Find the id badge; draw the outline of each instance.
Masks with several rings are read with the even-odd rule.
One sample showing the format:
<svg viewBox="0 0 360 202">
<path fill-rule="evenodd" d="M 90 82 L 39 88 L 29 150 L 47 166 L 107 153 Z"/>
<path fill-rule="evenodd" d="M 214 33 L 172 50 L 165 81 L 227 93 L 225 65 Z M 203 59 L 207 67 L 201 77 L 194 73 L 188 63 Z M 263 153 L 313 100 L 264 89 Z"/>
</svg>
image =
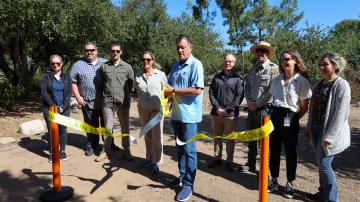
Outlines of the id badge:
<svg viewBox="0 0 360 202">
<path fill-rule="evenodd" d="M 290 127 L 291 119 L 290 117 L 284 117 L 284 127 Z"/>
</svg>

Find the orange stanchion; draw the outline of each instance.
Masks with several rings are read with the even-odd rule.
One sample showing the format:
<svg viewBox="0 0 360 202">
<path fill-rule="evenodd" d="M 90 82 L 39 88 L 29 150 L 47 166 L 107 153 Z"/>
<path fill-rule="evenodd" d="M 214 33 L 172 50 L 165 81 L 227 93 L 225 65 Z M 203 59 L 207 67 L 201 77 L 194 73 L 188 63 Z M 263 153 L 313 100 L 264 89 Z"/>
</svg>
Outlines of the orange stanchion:
<svg viewBox="0 0 360 202">
<path fill-rule="evenodd" d="M 260 148 L 261 149 L 260 154 L 260 166 L 259 185 L 259 201 L 261 202 L 265 202 L 267 201 L 268 181 L 268 177 L 269 157 L 269 140 L 270 136 L 264 137 L 266 138 L 261 139 Z M 270 116 L 266 115 L 267 116 L 263 116 L 263 118 L 264 124 L 270 121 Z"/>
<path fill-rule="evenodd" d="M 40 199 L 42 201 L 63 201 L 68 199 L 73 196 L 74 191 L 72 187 L 66 186 L 61 186 L 60 165 L 60 161 L 59 140 L 59 135 L 58 124 L 54 122 L 50 122 L 50 129 L 51 141 L 52 149 L 51 147 L 53 177 L 53 188 L 48 190 L 41 194 Z M 49 111 L 52 112 L 57 113 L 59 109 L 55 106 L 51 106 Z"/>
</svg>

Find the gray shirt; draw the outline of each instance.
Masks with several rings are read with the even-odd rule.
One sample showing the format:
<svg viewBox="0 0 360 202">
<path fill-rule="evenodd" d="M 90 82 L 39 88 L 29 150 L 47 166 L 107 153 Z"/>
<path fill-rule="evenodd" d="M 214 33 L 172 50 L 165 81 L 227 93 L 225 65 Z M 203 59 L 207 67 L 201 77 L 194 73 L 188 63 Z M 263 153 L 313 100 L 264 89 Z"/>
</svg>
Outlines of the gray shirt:
<svg viewBox="0 0 360 202">
<path fill-rule="evenodd" d="M 130 107 L 130 98 L 131 100 L 130 94 L 133 86 L 134 74 L 132 67 L 128 64 L 122 60 L 121 60 L 119 64 L 115 65 L 110 61 L 109 61 L 100 66 L 100 73 L 102 80 L 102 92 L 104 107 L 112 107 L 114 103 L 121 103 L 125 107 Z"/>
<path fill-rule="evenodd" d="M 266 62 L 260 65 L 258 64 L 251 68 L 246 78 L 244 95 L 248 103 L 251 102 L 255 102 L 258 107 L 264 106 L 271 96 L 270 92 L 269 94 L 270 84 L 272 79 L 279 74 L 279 69 L 277 65 L 269 60 L 266 61 Z"/>
<path fill-rule="evenodd" d="M 150 110 L 160 110 L 161 102 L 161 98 L 162 90 L 166 84 L 167 83 L 167 79 L 165 73 L 155 68 L 151 75 L 147 78 L 144 73 L 143 71 L 139 72 L 136 77 L 135 80 L 135 84 L 134 86 L 137 92 L 138 98 L 138 107 L 139 107 Z"/>
</svg>

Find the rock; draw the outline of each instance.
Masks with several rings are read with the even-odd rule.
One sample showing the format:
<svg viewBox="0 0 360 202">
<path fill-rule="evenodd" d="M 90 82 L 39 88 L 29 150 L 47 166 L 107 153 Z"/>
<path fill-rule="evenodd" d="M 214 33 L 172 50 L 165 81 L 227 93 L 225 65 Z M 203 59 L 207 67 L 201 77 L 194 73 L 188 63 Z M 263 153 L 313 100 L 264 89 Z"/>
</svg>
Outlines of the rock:
<svg viewBox="0 0 360 202">
<path fill-rule="evenodd" d="M 0 144 L 4 144 L 3 145 L 11 143 L 16 142 L 16 139 L 12 137 L 1 137 L 0 140 Z"/>
<path fill-rule="evenodd" d="M 43 121 L 38 119 L 36 120 L 28 121 L 20 124 L 19 126 L 19 130 L 20 134 L 24 135 L 25 136 L 31 136 L 44 133 L 47 131 L 45 121 Z"/>
<path fill-rule="evenodd" d="M 76 98 L 72 97 L 71 96 L 70 105 L 71 109 L 80 109 L 81 108 L 77 101 L 76 102 Z"/>
</svg>

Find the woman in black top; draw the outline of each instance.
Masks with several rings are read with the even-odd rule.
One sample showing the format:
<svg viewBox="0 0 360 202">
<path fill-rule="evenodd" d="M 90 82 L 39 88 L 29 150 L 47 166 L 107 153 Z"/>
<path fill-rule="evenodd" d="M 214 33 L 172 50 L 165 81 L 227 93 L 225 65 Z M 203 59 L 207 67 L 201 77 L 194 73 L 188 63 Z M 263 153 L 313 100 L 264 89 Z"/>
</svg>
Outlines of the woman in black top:
<svg viewBox="0 0 360 202">
<path fill-rule="evenodd" d="M 58 113 L 59 113 L 65 116 L 70 116 L 70 109 L 71 87 L 71 80 L 69 76 L 62 73 L 61 69 L 63 64 L 62 59 L 59 55 L 51 55 L 50 58 L 50 65 L 52 69 L 43 73 L 40 82 L 41 95 L 43 99 L 43 114 L 47 125 L 48 133 L 47 137 L 48 141 L 48 148 L 50 152 L 49 162 L 52 162 L 51 147 L 50 128 L 49 117 L 48 119 L 49 111 L 49 107 L 53 105 L 58 107 Z M 68 158 L 65 152 L 65 147 L 67 143 L 67 134 L 65 126 L 59 125 L 60 157 L 61 160 L 67 160 Z"/>
</svg>

